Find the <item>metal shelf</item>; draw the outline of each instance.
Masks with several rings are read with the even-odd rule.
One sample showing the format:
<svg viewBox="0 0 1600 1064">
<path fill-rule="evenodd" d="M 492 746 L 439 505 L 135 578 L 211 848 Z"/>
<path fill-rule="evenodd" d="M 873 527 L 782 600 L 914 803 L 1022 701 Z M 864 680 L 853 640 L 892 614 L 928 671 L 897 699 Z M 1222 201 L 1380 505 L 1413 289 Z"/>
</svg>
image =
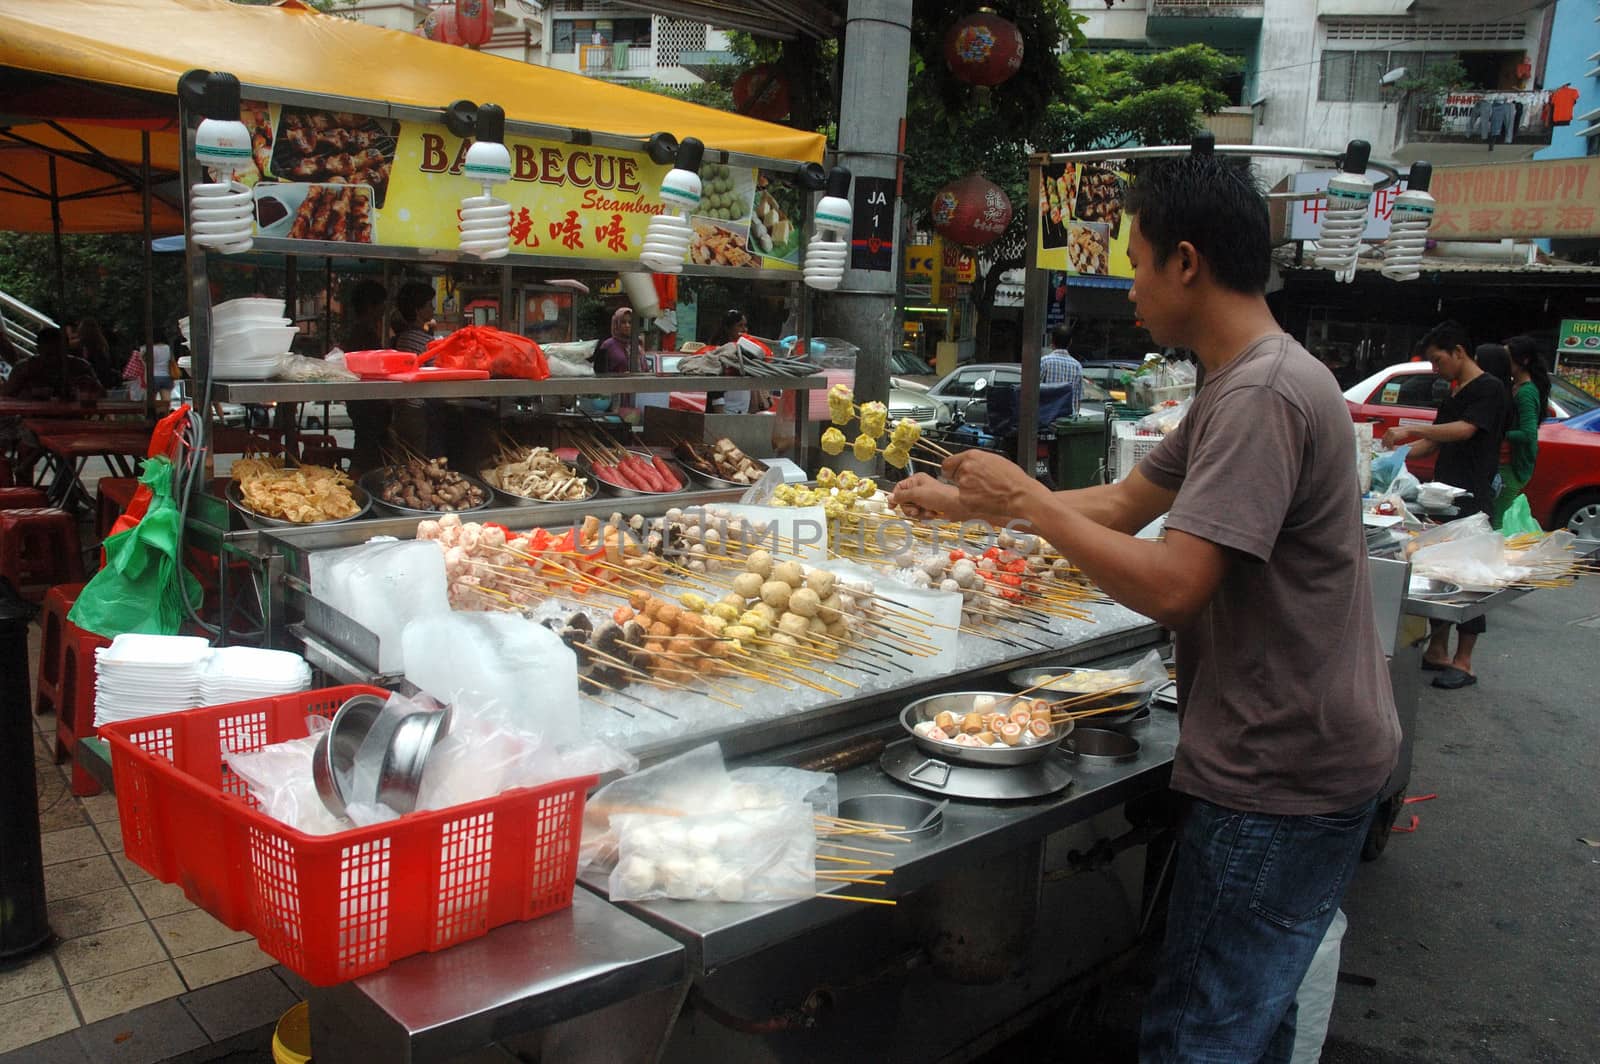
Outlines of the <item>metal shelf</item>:
<svg viewBox="0 0 1600 1064">
<path fill-rule="evenodd" d="M 677 391 L 721 391 L 789 389 L 815 390 L 828 388 L 827 378 L 821 375 L 799 378 L 703 376 L 616 376 L 550 379 L 543 381 L 504 379 L 410 383 L 382 381 L 337 382 L 215 382 L 212 395 L 216 401 L 240 403 L 289 402 L 333 402 L 351 400 L 426 398 L 513 398 L 517 397 L 665 393 Z"/>
</svg>

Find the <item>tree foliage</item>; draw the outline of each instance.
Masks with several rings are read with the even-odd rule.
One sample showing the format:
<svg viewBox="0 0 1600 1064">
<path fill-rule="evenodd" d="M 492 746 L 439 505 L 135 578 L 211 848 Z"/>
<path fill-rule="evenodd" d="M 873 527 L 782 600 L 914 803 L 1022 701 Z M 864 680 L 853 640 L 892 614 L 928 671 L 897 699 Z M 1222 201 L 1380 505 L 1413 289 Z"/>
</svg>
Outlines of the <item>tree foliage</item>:
<svg viewBox="0 0 1600 1064">
<path fill-rule="evenodd" d="M 109 332 L 115 331 L 122 338 L 120 357 L 144 339 L 144 260 L 140 235 L 66 235 L 62 239 L 65 300 L 57 299 L 52 240 L 50 234 L 0 233 L 0 289 L 64 324 L 92 316 Z M 153 256 L 154 310 L 155 337 L 159 340 L 167 338 L 179 317 L 188 314 L 182 255 L 158 254 Z"/>
</svg>

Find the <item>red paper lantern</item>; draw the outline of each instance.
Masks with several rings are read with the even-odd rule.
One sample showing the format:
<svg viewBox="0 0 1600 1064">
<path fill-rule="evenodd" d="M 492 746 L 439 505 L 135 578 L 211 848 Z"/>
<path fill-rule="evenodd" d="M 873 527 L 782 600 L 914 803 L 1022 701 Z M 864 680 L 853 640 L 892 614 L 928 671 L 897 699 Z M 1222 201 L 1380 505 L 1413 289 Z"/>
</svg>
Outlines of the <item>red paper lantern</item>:
<svg viewBox="0 0 1600 1064">
<path fill-rule="evenodd" d="M 453 7 L 436 7 L 431 10 L 419 29 L 419 33 L 431 40 L 441 43 L 456 45 L 462 43 L 456 21 L 456 15 Z"/>
<path fill-rule="evenodd" d="M 963 246 L 976 247 L 991 243 L 1004 233 L 1013 215 L 1013 208 L 1008 196 L 1000 187 L 976 172 L 946 185 L 935 194 L 931 209 L 934 228 L 946 239 Z"/>
<path fill-rule="evenodd" d="M 944 44 L 945 59 L 948 67 L 958 79 L 977 86 L 988 87 L 1003 83 L 1016 74 L 1022 62 L 1024 49 L 1023 38 L 1016 25 L 985 8 L 958 21 L 948 31 Z"/>
<path fill-rule="evenodd" d="M 732 85 L 732 98 L 736 109 L 739 113 L 765 121 L 778 122 L 788 117 L 791 109 L 790 87 L 788 81 L 771 64 L 759 64 L 739 75 Z"/>
<path fill-rule="evenodd" d="M 461 43 L 469 47 L 476 48 L 486 44 L 493 35 L 493 7 L 489 0 L 455 0 L 454 7 L 455 23 Z"/>
</svg>

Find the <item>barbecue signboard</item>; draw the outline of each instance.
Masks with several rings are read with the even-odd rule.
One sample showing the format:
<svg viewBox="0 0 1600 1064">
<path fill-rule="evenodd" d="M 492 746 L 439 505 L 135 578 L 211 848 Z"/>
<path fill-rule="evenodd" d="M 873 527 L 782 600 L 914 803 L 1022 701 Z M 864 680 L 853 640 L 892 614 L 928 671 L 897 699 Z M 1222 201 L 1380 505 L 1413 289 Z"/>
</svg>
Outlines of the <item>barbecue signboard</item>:
<svg viewBox="0 0 1600 1064">
<path fill-rule="evenodd" d="M 457 208 L 462 197 L 481 193 L 481 188 L 461 174 L 468 142 L 453 135 L 440 123 L 422 123 L 246 100 L 242 118 L 252 130 L 252 169 L 239 178 L 254 189 L 257 237 L 454 251 L 458 243 Z M 642 153 L 510 136 L 505 141 L 512 157 L 512 180 L 493 191 L 512 206 L 511 253 L 588 260 L 637 261 L 650 218 L 663 209 L 656 195 L 667 169 Z M 797 270 L 801 240 L 797 191 L 781 176 L 762 170 L 708 164 L 702 175 L 705 190 L 700 212 L 691 218 L 695 233 L 689 264 L 708 268 Z"/>
<path fill-rule="evenodd" d="M 1044 166 L 1038 232 L 1037 267 L 1084 275 L 1132 278 L 1133 272 L 1127 254 L 1130 222 L 1125 217 L 1123 206 L 1130 177 L 1114 163 L 1081 163 L 1068 162 Z"/>
</svg>

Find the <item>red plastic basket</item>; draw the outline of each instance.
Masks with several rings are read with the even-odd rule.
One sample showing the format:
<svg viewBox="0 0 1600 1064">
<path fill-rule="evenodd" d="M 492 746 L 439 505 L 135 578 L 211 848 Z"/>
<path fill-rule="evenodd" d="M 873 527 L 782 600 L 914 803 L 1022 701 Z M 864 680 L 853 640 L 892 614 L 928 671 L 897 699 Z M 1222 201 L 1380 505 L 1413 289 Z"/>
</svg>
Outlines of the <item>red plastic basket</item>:
<svg viewBox="0 0 1600 1064">
<path fill-rule="evenodd" d="M 358 693 L 388 694 L 379 688 L 347 686 L 151 717 L 104 726 L 100 733 L 109 741 L 125 850 L 130 859 L 164 882 L 180 884 L 188 898 L 232 929 L 250 932 L 263 950 L 316 986 L 332 985 L 371 972 L 414 953 L 444 949 L 503 924 L 545 915 L 571 905 L 585 796 L 596 781 L 591 775 L 507 792 L 492 798 L 328 836 L 306 835 L 260 812 L 242 780 L 223 763 L 222 748 L 242 752 L 305 736 L 307 714 L 330 717 L 345 700 Z"/>
</svg>

